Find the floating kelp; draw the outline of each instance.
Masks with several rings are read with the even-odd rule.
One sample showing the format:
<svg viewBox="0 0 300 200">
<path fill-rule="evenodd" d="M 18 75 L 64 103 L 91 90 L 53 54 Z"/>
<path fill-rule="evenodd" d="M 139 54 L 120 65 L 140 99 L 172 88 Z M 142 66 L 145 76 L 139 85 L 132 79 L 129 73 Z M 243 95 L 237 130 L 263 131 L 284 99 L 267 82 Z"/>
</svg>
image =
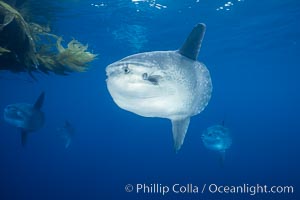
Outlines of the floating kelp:
<svg viewBox="0 0 300 200">
<path fill-rule="evenodd" d="M 1 64 L 0 69 L 4 68 L 5 69 L 15 71 L 21 71 L 22 67 L 18 66 L 18 67 L 13 66 L 15 65 L 19 64 L 19 65 L 23 64 L 25 68 L 29 71 L 35 70 L 39 64 L 35 55 L 36 51 L 36 45 L 33 39 L 30 27 L 28 23 L 27 23 L 19 12 L 8 4 L 0 0 L 0 18 L 2 22 L 0 26 L 0 47 L 10 51 L 9 53 L 3 54 L 0 57 Z M 7 62 L 10 66 L 5 66 Z"/>
<path fill-rule="evenodd" d="M 66 72 L 67 71 L 73 72 L 72 71 L 78 72 L 82 72 L 86 71 L 87 67 L 87 63 L 92 62 L 90 61 L 94 60 L 96 55 L 91 53 L 87 51 L 88 47 L 88 45 L 83 45 L 78 41 L 74 39 L 68 43 L 66 50 L 61 44 L 62 38 L 57 39 L 57 48 L 59 52 L 56 56 L 56 58 L 57 62 L 66 68 Z"/>
<path fill-rule="evenodd" d="M 71 72 L 85 72 L 88 68 L 88 64 L 96 58 L 96 55 L 88 51 L 88 46 L 81 43 L 74 39 L 68 43 L 67 47 L 65 48 L 61 45 L 62 38 L 54 34 L 52 34 L 50 28 L 34 23 L 26 21 L 19 11 L 4 1 L 0 0 L 0 70 L 7 70 L 17 72 L 27 71 L 31 74 L 32 71 L 40 71 L 45 73 L 54 72 L 54 73 L 64 75 Z"/>
</svg>

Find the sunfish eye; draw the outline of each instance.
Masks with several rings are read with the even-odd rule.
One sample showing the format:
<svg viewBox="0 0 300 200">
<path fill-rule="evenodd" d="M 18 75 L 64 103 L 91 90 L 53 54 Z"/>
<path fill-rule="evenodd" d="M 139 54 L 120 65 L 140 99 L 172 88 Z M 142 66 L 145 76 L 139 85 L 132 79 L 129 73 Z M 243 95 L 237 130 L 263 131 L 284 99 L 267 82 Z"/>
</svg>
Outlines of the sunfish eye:
<svg viewBox="0 0 300 200">
<path fill-rule="evenodd" d="M 130 68 L 129 70 L 128 66 L 124 66 L 123 69 L 124 73 L 126 74 L 130 73 Z"/>
</svg>

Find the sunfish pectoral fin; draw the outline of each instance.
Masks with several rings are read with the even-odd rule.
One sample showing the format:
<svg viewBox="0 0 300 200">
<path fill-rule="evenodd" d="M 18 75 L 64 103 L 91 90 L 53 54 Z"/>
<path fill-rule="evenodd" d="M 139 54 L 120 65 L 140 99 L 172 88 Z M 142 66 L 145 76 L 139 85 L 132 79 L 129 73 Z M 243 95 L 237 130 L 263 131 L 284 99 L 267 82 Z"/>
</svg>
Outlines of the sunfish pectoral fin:
<svg viewBox="0 0 300 200">
<path fill-rule="evenodd" d="M 42 92 L 36 101 L 34 105 L 34 108 L 38 109 L 39 110 L 40 110 L 43 104 L 45 96 L 45 92 Z"/>
<path fill-rule="evenodd" d="M 179 53 L 184 56 L 193 60 L 197 60 L 198 55 L 200 51 L 201 44 L 205 33 L 206 27 L 206 25 L 202 23 L 198 23 L 193 29 L 192 32 L 191 32 L 181 48 L 179 49 Z"/>
<path fill-rule="evenodd" d="M 21 143 L 23 147 L 25 147 L 27 142 L 28 132 L 27 132 L 23 129 L 21 129 Z"/>
<path fill-rule="evenodd" d="M 184 141 L 185 136 L 190 122 L 190 117 L 187 117 L 187 118 L 180 120 L 172 120 L 172 128 L 174 144 L 174 148 L 177 153 L 180 149 Z"/>
</svg>

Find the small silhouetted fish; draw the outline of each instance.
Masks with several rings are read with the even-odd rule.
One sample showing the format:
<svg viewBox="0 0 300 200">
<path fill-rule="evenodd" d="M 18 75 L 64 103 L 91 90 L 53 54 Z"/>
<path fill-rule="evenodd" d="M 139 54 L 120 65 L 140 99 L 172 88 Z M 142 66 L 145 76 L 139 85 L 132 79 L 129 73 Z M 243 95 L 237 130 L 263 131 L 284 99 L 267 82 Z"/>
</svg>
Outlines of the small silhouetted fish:
<svg viewBox="0 0 300 200">
<path fill-rule="evenodd" d="M 225 159 L 225 151 L 230 148 L 230 147 L 232 143 L 232 138 L 231 138 L 229 129 L 225 127 L 222 125 L 215 125 L 208 128 L 204 131 L 202 135 L 202 139 L 204 146 L 208 149 L 219 152 L 221 156 L 221 163 L 222 165 Z"/>
<path fill-rule="evenodd" d="M 73 137 L 74 135 L 75 130 L 71 124 L 68 120 L 66 120 L 63 127 L 57 129 L 58 133 L 59 131 L 59 136 L 65 140 L 65 148 L 69 148 L 70 145 Z"/>
</svg>

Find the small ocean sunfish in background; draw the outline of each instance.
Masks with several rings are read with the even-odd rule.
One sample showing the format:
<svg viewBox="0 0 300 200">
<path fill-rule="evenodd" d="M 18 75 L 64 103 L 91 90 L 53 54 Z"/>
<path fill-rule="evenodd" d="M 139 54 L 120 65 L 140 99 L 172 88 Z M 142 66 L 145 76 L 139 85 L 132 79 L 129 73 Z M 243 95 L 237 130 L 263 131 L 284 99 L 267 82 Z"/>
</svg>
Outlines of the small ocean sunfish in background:
<svg viewBox="0 0 300 200">
<path fill-rule="evenodd" d="M 16 127 L 21 128 L 21 141 L 23 146 L 25 146 L 27 138 L 28 133 L 36 131 L 41 128 L 44 124 L 45 119 L 44 114 L 41 110 L 42 105 L 43 105 L 45 93 L 43 92 L 42 92 L 36 101 L 35 104 L 21 103 L 13 104 L 8 105 L 4 110 L 4 120 L 8 123 Z"/>
<path fill-rule="evenodd" d="M 58 128 L 57 131 L 59 132 L 59 136 L 63 138 L 65 141 L 65 147 L 66 149 L 69 148 L 70 145 L 73 137 L 74 135 L 75 130 L 69 121 L 66 120 L 63 127 L 62 128 Z"/>
<path fill-rule="evenodd" d="M 202 139 L 204 146 L 208 149 L 219 152 L 221 156 L 222 165 L 225 159 L 225 151 L 230 148 L 230 147 L 232 143 L 232 138 L 231 138 L 229 129 L 225 127 L 222 125 L 215 125 L 208 128 L 204 131 L 202 135 Z"/>
</svg>

